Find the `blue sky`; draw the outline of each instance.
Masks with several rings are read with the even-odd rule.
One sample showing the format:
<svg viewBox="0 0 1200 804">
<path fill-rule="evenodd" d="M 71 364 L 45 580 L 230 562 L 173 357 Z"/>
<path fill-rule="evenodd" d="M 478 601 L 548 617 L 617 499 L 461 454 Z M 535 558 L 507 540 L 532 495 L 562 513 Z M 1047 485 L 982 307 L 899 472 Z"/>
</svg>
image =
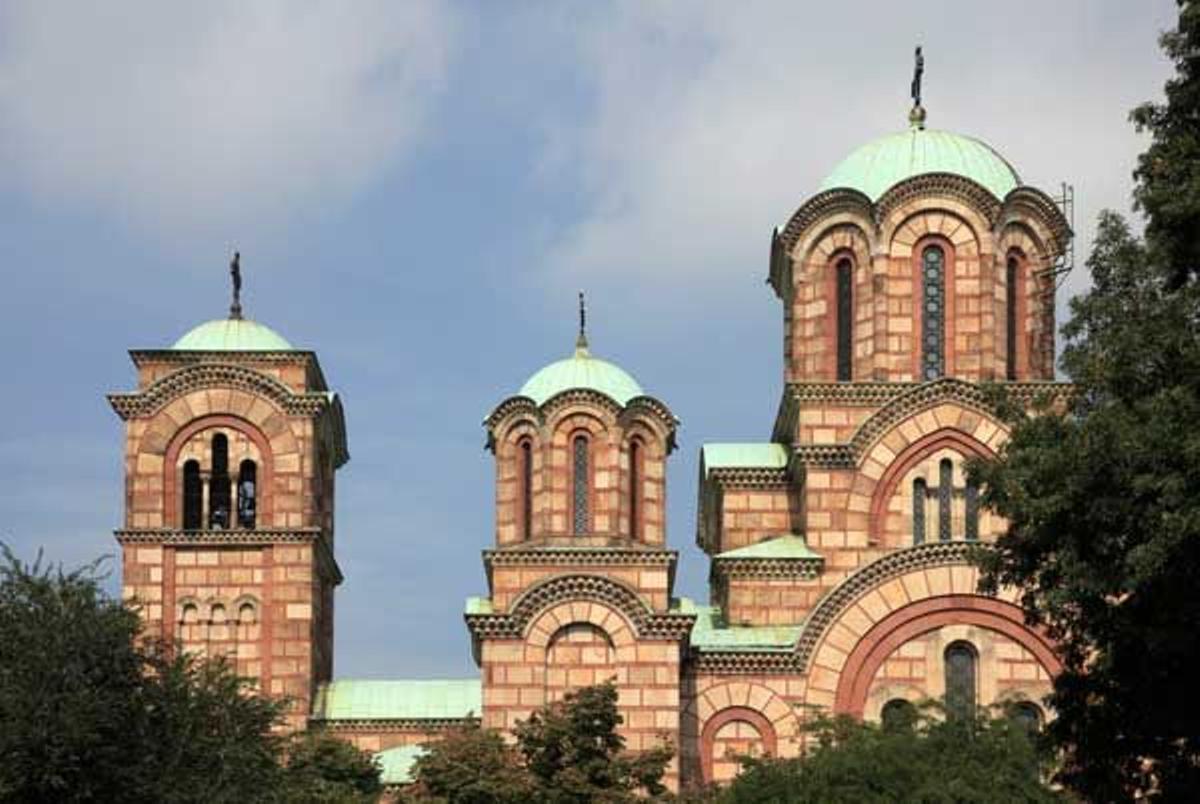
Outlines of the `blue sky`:
<svg viewBox="0 0 1200 804">
<path fill-rule="evenodd" d="M 473 674 L 462 599 L 486 590 L 478 552 L 492 541 L 493 470 L 480 421 L 538 367 L 569 352 L 574 338 L 576 290 L 588 292 L 592 351 L 624 366 L 681 418 L 680 447 L 669 465 L 669 543 L 682 554 L 676 593 L 704 599 L 707 561 L 693 545 L 698 447 L 705 441 L 767 438 L 781 389 L 781 310 L 765 283 L 769 236 L 855 145 L 905 125 L 913 44 L 926 47 L 925 100 L 931 126 L 979 136 L 1002 152 L 1029 183 L 1053 191 L 1064 179 L 1076 185 L 1080 263 L 1060 291 L 1060 305 L 1087 284 L 1083 261 L 1098 210 L 1127 210 L 1132 162 L 1144 144 L 1125 121 L 1130 106 L 1158 95 L 1168 71 L 1155 40 L 1173 21 L 1173 0 L 856 3 L 445 3 L 400 3 L 6 3 L 0 6 L 0 336 L 9 364 L 0 401 L 0 537 L 27 558 L 40 548 L 70 566 L 116 550 L 110 531 L 121 523 L 123 430 L 103 395 L 134 386 L 127 349 L 167 346 L 191 326 L 227 310 L 229 251 L 242 250 L 246 313 L 319 354 L 327 379 L 344 397 L 352 459 L 339 476 L 337 522 L 344 585 L 337 591 L 336 675 L 414 678 Z"/>
</svg>

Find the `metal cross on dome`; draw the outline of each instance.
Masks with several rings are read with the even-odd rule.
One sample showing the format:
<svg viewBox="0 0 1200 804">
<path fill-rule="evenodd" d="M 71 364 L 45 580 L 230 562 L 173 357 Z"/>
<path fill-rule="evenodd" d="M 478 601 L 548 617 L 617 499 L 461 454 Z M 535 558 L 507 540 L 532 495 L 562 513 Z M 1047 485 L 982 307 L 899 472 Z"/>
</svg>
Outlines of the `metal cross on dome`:
<svg viewBox="0 0 1200 804">
<path fill-rule="evenodd" d="M 915 108 L 921 106 L 921 85 L 924 68 L 924 59 L 922 53 L 922 48 L 919 44 L 915 49 L 914 56 L 914 72 L 911 87 L 911 95 Z"/>
</svg>

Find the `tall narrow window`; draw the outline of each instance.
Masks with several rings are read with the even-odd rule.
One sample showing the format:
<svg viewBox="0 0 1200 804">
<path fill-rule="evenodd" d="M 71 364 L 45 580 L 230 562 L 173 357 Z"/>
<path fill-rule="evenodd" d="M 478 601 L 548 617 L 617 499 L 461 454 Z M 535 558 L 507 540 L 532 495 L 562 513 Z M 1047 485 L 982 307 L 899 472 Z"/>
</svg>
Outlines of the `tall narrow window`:
<svg viewBox="0 0 1200 804">
<path fill-rule="evenodd" d="M 938 526 L 939 541 L 950 541 L 952 537 L 953 467 L 952 462 L 948 459 L 943 459 L 939 465 L 938 512 L 939 519 Z"/>
<path fill-rule="evenodd" d="M 520 442 L 520 487 L 521 533 L 524 540 L 529 540 L 532 535 L 532 467 L 533 462 L 532 443 L 527 437 Z"/>
<path fill-rule="evenodd" d="M 922 478 L 918 478 L 913 481 L 912 500 L 913 542 L 916 546 L 924 543 L 926 536 L 926 506 L 928 494 L 926 481 Z"/>
<path fill-rule="evenodd" d="M 183 467 L 183 498 L 182 527 L 186 530 L 196 530 L 202 528 L 202 485 L 199 462 L 195 460 L 188 460 Z"/>
<path fill-rule="evenodd" d="M 926 381 L 936 379 L 944 375 L 944 322 L 945 316 L 944 269 L 944 251 L 938 246 L 929 246 L 922 253 L 922 279 L 921 376 Z"/>
<path fill-rule="evenodd" d="M 1017 325 L 1018 280 L 1019 260 L 1014 256 L 1010 256 L 1007 262 L 1006 277 L 1006 378 L 1011 381 L 1017 379 Z"/>
<path fill-rule="evenodd" d="M 946 648 L 944 656 L 945 674 L 945 703 L 948 716 L 957 717 L 970 715 L 975 708 L 976 671 L 977 655 L 974 648 L 968 642 L 958 641 L 952 643 Z"/>
<path fill-rule="evenodd" d="M 632 539 L 637 540 L 641 538 L 641 497 L 642 475 L 641 468 L 642 452 L 639 441 L 635 440 L 630 441 L 629 452 L 629 510 L 630 534 Z"/>
<path fill-rule="evenodd" d="M 242 460 L 239 469 L 237 491 L 237 523 L 239 528 L 251 529 L 255 528 L 257 507 L 257 479 L 256 464 L 251 460 Z"/>
<path fill-rule="evenodd" d="M 836 265 L 837 296 L 837 381 L 848 381 L 852 379 L 853 335 L 853 263 L 848 259 L 842 259 Z"/>
<path fill-rule="evenodd" d="M 590 522 L 589 511 L 589 442 L 585 436 L 580 435 L 575 438 L 573 444 L 573 530 L 575 534 L 585 534 L 589 529 Z"/>
<path fill-rule="evenodd" d="M 976 483 L 968 481 L 965 488 L 965 539 L 973 541 L 979 539 L 979 489 Z"/>
<path fill-rule="evenodd" d="M 226 529 L 230 527 L 231 501 L 231 481 L 228 468 L 228 441 L 225 435 L 219 433 L 213 436 L 211 458 L 209 527 L 213 529 Z"/>
</svg>

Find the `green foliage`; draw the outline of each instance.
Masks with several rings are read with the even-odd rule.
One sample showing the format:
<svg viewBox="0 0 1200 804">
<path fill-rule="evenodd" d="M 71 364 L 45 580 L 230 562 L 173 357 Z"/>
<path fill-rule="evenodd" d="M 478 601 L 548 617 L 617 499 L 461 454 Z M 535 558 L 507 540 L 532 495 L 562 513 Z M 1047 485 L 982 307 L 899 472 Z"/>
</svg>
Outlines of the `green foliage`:
<svg viewBox="0 0 1200 804">
<path fill-rule="evenodd" d="M 321 731 L 311 731 L 293 735 L 286 748 L 286 779 L 284 800 L 298 804 L 366 804 L 375 802 L 383 790 L 378 763 L 372 754 L 361 750 L 341 739 Z"/>
<path fill-rule="evenodd" d="M 428 753 L 416 761 L 416 788 L 408 793 L 410 801 L 440 800 L 458 804 L 489 804 L 493 802 L 543 802 L 547 804 L 570 804 L 576 802 L 633 802 L 643 795 L 657 796 L 666 792 L 661 779 L 674 751 L 667 745 L 639 753 L 625 752 L 623 739 L 616 731 L 622 720 L 617 711 L 617 691 L 611 683 L 574 690 L 560 701 L 544 707 L 515 728 L 516 747 L 510 745 L 496 732 L 474 728 L 460 730 L 429 746 Z"/>
<path fill-rule="evenodd" d="M 1023 728 L 1006 716 L 991 718 L 982 713 L 949 719 L 942 717 L 935 706 L 929 705 L 910 723 L 889 728 L 843 716 L 835 719 L 820 717 L 808 726 L 807 751 L 800 759 L 743 759 L 743 772 L 727 789 L 708 792 L 702 799 L 723 804 L 765 804 L 769 802 L 792 802 L 796 804 L 888 804 L 904 802 L 999 804 L 1014 802 L 1057 802 L 1063 800 L 1041 780 L 1045 762 Z"/>
<path fill-rule="evenodd" d="M 1191 278 L 1200 278 L 1200 4 L 1192 0 L 1177 0 L 1180 10 L 1178 29 L 1162 34 L 1161 45 L 1175 66 L 1176 74 L 1165 85 L 1166 104 L 1146 103 L 1134 110 L 1131 116 L 1139 131 L 1149 131 L 1153 143 L 1140 158 L 1134 175 L 1138 182 L 1134 195 L 1137 205 L 1147 216 L 1147 236 L 1160 252 L 1171 286 L 1179 287 Z"/>
<path fill-rule="evenodd" d="M 516 737 L 527 768 L 536 780 L 540 789 L 540 800 L 548 802 L 614 802 L 631 800 L 635 792 L 641 790 L 653 795 L 665 791 L 660 780 L 674 751 L 667 745 L 637 754 L 627 754 L 624 750 L 624 739 L 615 731 L 622 720 L 616 709 L 617 693 L 614 684 L 610 683 L 582 688 L 567 694 L 563 700 L 547 706 L 516 727 Z"/>
<path fill-rule="evenodd" d="M 96 564 L 71 572 L 23 564 L 4 547 L 0 564 L 0 776 L 0 801 L 39 802 L 120 802 L 166 804 L 200 802 L 369 802 L 379 787 L 378 769 L 362 752 L 323 736 L 296 738 L 288 748 L 288 761 L 283 765 L 284 742 L 276 733 L 286 703 L 257 694 L 247 679 L 236 676 L 224 661 L 205 661 L 141 638 L 138 613 L 102 594 Z"/>
<path fill-rule="evenodd" d="M 530 800 L 534 790 L 533 779 L 523 766 L 517 750 L 496 731 L 482 729 L 476 725 L 453 730 L 442 739 L 428 746 L 428 752 L 417 759 L 414 774 L 418 785 L 407 794 L 410 800 L 419 801 L 432 799 L 460 804 L 513 804 Z"/>
</svg>

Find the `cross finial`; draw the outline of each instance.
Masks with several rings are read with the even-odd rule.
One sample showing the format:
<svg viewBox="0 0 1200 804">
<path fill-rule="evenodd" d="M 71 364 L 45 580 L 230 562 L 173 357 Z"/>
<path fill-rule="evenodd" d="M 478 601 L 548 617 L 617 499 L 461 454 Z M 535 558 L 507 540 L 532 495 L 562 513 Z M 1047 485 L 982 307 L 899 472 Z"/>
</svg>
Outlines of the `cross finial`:
<svg viewBox="0 0 1200 804">
<path fill-rule="evenodd" d="M 909 116 L 910 125 L 915 128 L 921 129 L 925 127 L 926 112 L 921 103 L 921 87 L 924 68 L 924 60 L 921 46 L 917 45 L 914 52 L 914 69 L 910 92 L 913 103 Z"/>
<path fill-rule="evenodd" d="M 586 335 L 586 310 L 584 293 L 581 290 L 578 295 L 579 305 L 579 331 L 576 343 L 576 350 L 586 352 L 588 348 L 588 343 Z"/>
<path fill-rule="evenodd" d="M 232 300 L 230 309 L 229 318 L 234 320 L 238 320 L 242 319 L 242 310 L 240 300 L 240 293 L 242 283 L 240 265 L 240 253 L 235 251 L 232 259 L 230 263 L 230 271 L 232 283 Z"/>
</svg>

